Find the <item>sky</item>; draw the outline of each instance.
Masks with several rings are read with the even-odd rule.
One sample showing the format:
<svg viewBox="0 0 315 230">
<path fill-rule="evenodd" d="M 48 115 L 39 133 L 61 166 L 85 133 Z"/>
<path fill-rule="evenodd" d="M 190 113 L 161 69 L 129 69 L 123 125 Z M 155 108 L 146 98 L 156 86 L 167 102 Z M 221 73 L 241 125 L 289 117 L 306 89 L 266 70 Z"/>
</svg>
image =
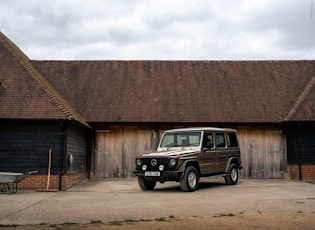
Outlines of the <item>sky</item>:
<svg viewBox="0 0 315 230">
<path fill-rule="evenodd" d="M 315 0 L 88 0 L 0 0 L 0 30 L 24 52 L 31 60 L 315 60 Z"/>
</svg>

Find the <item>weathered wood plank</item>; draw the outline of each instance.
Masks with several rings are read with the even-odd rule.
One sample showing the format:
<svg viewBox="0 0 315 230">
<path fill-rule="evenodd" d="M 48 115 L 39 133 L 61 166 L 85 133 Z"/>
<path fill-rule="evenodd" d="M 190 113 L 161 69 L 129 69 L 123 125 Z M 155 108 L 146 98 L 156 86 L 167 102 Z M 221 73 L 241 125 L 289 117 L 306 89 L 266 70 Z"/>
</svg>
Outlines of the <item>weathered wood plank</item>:
<svg viewBox="0 0 315 230">
<path fill-rule="evenodd" d="M 87 141 L 87 135 L 86 131 L 82 128 L 78 126 L 70 125 L 72 126 L 68 126 L 67 135 L 67 166 L 66 164 L 67 173 L 74 173 L 85 172 L 87 167 L 86 162 L 87 164 L 87 148 L 88 150 Z"/>
<path fill-rule="evenodd" d="M 97 133 L 96 144 L 96 150 L 95 154 L 96 158 L 95 167 L 96 177 L 133 177 L 132 172 L 135 166 L 134 160 L 137 153 L 143 153 L 154 150 L 154 146 L 161 137 L 163 130 L 155 131 L 150 129 L 146 130 L 135 127 L 121 127 L 113 129 L 106 133 Z M 237 129 L 239 142 L 241 150 L 241 156 L 243 168 L 240 173 L 241 178 L 282 178 L 283 174 L 287 167 L 285 154 L 286 150 L 286 138 L 282 131 L 280 126 L 237 126 L 232 128 Z"/>
<path fill-rule="evenodd" d="M 35 170 L 39 170 L 38 174 L 47 174 L 48 156 L 49 149 L 52 149 L 52 156 L 51 173 L 54 174 L 60 173 L 60 158 L 62 149 L 61 144 L 61 130 L 58 122 L 32 121 L 4 121 L 0 123 L 0 171 L 17 172 L 23 172 Z"/>
<path fill-rule="evenodd" d="M 135 164 L 135 158 L 138 153 L 142 153 L 150 150 L 151 146 L 152 132 L 150 131 L 139 130 L 136 128 L 119 128 L 115 129 L 111 129 L 108 133 L 96 133 L 95 168 L 95 177 L 133 177 L 132 171 L 134 170 Z"/>
<path fill-rule="evenodd" d="M 244 168 L 241 172 L 241 176 L 244 178 L 283 178 L 283 174 L 286 170 L 287 166 L 285 152 L 286 154 L 286 138 L 281 129 L 281 127 L 270 127 L 239 127 L 237 128 L 241 151 L 242 164 Z"/>
</svg>

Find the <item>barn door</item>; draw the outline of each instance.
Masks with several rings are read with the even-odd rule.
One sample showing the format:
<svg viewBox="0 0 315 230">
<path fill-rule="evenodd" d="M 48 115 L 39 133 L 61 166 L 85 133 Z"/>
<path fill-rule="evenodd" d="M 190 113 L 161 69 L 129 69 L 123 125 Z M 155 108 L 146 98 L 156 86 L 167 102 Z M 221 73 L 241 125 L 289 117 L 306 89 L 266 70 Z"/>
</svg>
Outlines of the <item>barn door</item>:
<svg viewBox="0 0 315 230">
<path fill-rule="evenodd" d="M 284 160 L 284 148 L 282 140 L 282 131 L 280 130 L 267 130 L 266 133 L 266 145 L 265 168 L 265 178 L 283 178 L 283 174 L 285 169 Z"/>
<path fill-rule="evenodd" d="M 285 170 L 286 166 L 285 147 L 285 138 L 280 128 L 272 128 L 267 129 L 253 128 L 242 128 L 238 129 L 238 136 L 241 149 L 241 157 L 243 168 L 241 171 L 241 176 L 244 178 L 263 178 L 267 179 L 272 178 L 283 178 L 283 174 Z"/>
<path fill-rule="evenodd" d="M 123 136 L 123 130 L 119 129 L 114 129 L 112 130 L 103 130 L 97 131 L 96 135 L 95 144 L 95 177 L 102 177 L 111 178 L 122 177 L 122 172 L 121 172 L 123 157 L 123 139 L 120 137 Z"/>
<path fill-rule="evenodd" d="M 135 158 L 137 153 L 141 153 L 152 150 L 151 144 L 152 132 L 151 130 L 139 130 L 135 128 L 117 128 L 115 129 L 107 130 L 104 132 L 97 132 L 96 134 L 95 147 L 96 145 L 95 154 L 95 177 L 123 178 L 129 178 L 133 176 L 132 172 L 135 168 Z"/>
<path fill-rule="evenodd" d="M 265 145 L 266 147 L 265 136 L 265 131 L 263 130 L 257 129 L 253 129 L 251 133 L 250 152 L 249 151 L 251 161 L 249 162 L 250 164 L 250 177 L 253 178 L 265 178 L 264 173 L 265 175 L 265 156 L 266 152 Z"/>
</svg>

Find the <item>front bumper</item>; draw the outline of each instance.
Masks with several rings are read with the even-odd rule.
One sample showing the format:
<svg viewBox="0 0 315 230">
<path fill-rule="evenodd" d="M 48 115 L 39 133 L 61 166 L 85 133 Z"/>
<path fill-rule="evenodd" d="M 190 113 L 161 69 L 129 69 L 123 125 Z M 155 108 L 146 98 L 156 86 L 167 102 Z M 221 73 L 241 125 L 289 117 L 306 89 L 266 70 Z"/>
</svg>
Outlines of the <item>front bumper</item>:
<svg viewBox="0 0 315 230">
<path fill-rule="evenodd" d="M 136 170 L 132 172 L 137 176 L 141 176 L 145 177 L 147 181 L 158 181 L 162 182 L 169 181 L 177 181 L 182 177 L 183 173 L 183 171 L 162 171 L 160 172 L 160 176 L 145 176 L 145 171 L 140 170 Z"/>
</svg>

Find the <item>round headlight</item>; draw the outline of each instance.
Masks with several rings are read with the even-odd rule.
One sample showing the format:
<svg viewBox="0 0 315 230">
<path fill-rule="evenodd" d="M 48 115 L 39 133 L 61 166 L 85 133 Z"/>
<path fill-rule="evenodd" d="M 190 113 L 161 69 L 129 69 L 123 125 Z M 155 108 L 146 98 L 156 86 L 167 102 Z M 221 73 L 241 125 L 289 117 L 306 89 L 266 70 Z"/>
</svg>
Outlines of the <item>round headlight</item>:
<svg viewBox="0 0 315 230">
<path fill-rule="evenodd" d="M 147 169 L 147 165 L 143 165 L 142 168 L 143 171 L 146 171 Z"/>
<path fill-rule="evenodd" d="M 142 163 L 143 162 L 139 159 L 138 160 L 137 158 L 136 163 L 139 167 Z"/>
<path fill-rule="evenodd" d="M 170 163 L 169 161 L 170 166 L 175 166 L 176 164 L 176 160 L 177 159 L 174 158 L 170 159 Z"/>
<path fill-rule="evenodd" d="M 164 170 L 164 165 L 159 165 L 159 170 L 162 171 Z"/>
</svg>

